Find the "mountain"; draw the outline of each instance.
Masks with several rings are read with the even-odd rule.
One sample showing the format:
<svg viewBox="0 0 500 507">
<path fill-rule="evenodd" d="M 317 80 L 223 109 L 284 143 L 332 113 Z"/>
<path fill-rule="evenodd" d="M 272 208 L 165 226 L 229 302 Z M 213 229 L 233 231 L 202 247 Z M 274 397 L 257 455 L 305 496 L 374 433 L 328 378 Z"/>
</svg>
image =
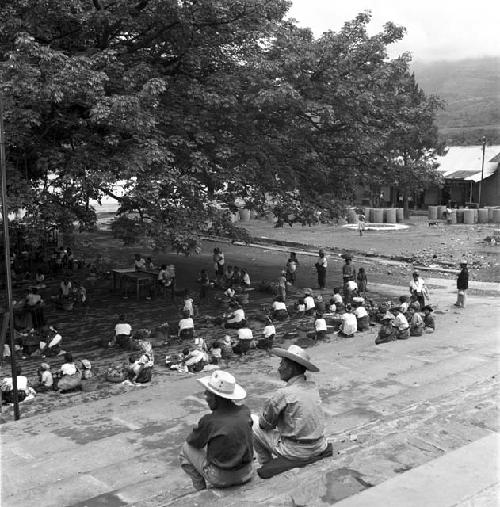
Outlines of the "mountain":
<svg viewBox="0 0 500 507">
<path fill-rule="evenodd" d="M 437 121 L 441 137 L 451 145 L 479 144 L 482 135 L 486 136 L 489 143 L 496 144 L 500 143 L 500 57 L 486 57 L 481 58 L 450 61 L 414 62 L 412 66 L 418 83 L 427 94 L 435 94 L 445 101 L 445 109 L 438 114 Z"/>
</svg>

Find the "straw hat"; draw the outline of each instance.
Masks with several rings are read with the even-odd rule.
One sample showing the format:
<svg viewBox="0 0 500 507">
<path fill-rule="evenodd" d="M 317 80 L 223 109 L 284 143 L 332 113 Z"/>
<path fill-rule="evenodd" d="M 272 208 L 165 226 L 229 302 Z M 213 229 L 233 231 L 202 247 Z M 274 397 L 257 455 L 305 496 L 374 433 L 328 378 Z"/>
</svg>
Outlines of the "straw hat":
<svg viewBox="0 0 500 507">
<path fill-rule="evenodd" d="M 246 396 L 246 392 L 244 388 L 237 384 L 234 376 L 227 372 L 219 370 L 215 370 L 211 376 L 203 377 L 197 380 L 209 391 L 220 397 L 231 400 L 243 400 Z"/>
<path fill-rule="evenodd" d="M 287 349 L 278 348 L 274 348 L 270 351 L 277 356 L 286 358 L 303 366 L 308 370 L 312 372 L 319 372 L 319 368 L 310 362 L 310 357 L 305 350 L 300 347 L 296 345 L 292 345 Z"/>
<path fill-rule="evenodd" d="M 312 295 L 313 292 L 311 288 L 304 288 L 304 294 L 307 295 Z"/>
<path fill-rule="evenodd" d="M 44 370 L 50 370 L 50 365 L 47 363 L 41 363 L 40 368 Z"/>
</svg>

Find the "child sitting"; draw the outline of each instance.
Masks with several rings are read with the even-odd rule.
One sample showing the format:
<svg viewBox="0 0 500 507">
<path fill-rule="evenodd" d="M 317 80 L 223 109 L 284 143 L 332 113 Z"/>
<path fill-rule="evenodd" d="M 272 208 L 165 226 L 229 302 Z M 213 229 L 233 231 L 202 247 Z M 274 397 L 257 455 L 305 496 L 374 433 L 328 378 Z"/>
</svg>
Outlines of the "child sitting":
<svg viewBox="0 0 500 507">
<path fill-rule="evenodd" d="M 337 308 L 337 306 L 334 299 L 332 298 L 330 298 L 327 310 L 328 315 L 329 314 L 333 314 L 336 312 Z"/>
<path fill-rule="evenodd" d="M 325 313 L 326 308 L 323 299 L 322 295 L 318 295 L 316 298 L 315 303 L 316 312 L 321 314 Z"/>
<path fill-rule="evenodd" d="M 403 296 L 405 295 L 399 297 L 400 309 L 400 310 L 404 315 L 407 312 L 409 305 L 407 296 Z"/>
<path fill-rule="evenodd" d="M 49 363 L 41 363 L 40 367 L 37 371 L 39 379 L 39 385 L 35 387 L 37 392 L 44 392 L 52 390 L 53 384 L 53 377 Z"/>
<path fill-rule="evenodd" d="M 189 314 L 189 317 L 194 317 L 194 304 L 193 299 L 190 294 L 188 290 L 186 289 L 184 296 L 184 305 L 182 310 Z"/>
<path fill-rule="evenodd" d="M 353 338 L 355 333 L 357 332 L 357 321 L 356 317 L 352 312 L 352 307 L 348 304 L 345 308 L 345 312 L 342 316 L 342 322 L 338 334 L 339 337 L 349 338 Z"/>
<path fill-rule="evenodd" d="M 271 319 L 269 317 L 266 321 L 263 333 L 264 338 L 258 340 L 256 347 L 265 350 L 269 351 L 273 346 L 274 339 L 276 334 L 276 330 Z"/>
<path fill-rule="evenodd" d="M 393 319 L 394 321 L 394 316 L 389 312 L 385 312 L 387 313 L 381 317 L 382 324 L 375 342 L 376 345 L 380 344 L 385 343 L 396 340 L 396 331 L 392 324 Z"/>
<path fill-rule="evenodd" d="M 407 313 L 408 318 L 407 319 L 409 323 L 410 329 L 410 336 L 422 336 L 424 327 L 424 322 L 419 312 L 415 312 L 414 308 L 410 307 Z"/>
<path fill-rule="evenodd" d="M 249 350 L 250 350 L 253 339 L 253 334 L 250 328 L 245 326 L 238 330 L 238 339 L 237 343 L 233 346 L 233 350 L 236 354 L 241 355 L 246 355 Z"/>
<path fill-rule="evenodd" d="M 433 333 L 435 330 L 435 322 L 433 316 L 430 314 L 433 312 L 433 308 L 429 305 L 425 305 L 423 309 L 424 313 L 423 321 L 426 334 L 427 333 Z"/>
<path fill-rule="evenodd" d="M 221 342 L 220 341 L 222 360 L 223 358 L 226 362 L 226 367 L 229 363 L 229 359 L 230 361 L 233 357 L 232 341 L 230 336 L 229 335 L 225 335 Z"/>
<path fill-rule="evenodd" d="M 221 362 L 222 358 L 222 348 L 221 344 L 217 341 L 216 341 L 214 342 L 213 342 L 210 348 L 210 353 L 209 358 L 210 356 L 210 364 L 217 365 Z"/>
<path fill-rule="evenodd" d="M 300 317 L 304 316 L 305 314 L 306 307 L 305 306 L 304 299 L 302 298 L 300 298 L 297 303 L 296 307 L 297 315 Z"/>
<path fill-rule="evenodd" d="M 409 325 L 406 318 L 402 312 L 400 307 L 396 307 L 391 310 L 395 317 L 392 324 L 396 329 L 396 338 L 401 340 L 402 339 L 406 339 L 410 337 Z"/>
</svg>

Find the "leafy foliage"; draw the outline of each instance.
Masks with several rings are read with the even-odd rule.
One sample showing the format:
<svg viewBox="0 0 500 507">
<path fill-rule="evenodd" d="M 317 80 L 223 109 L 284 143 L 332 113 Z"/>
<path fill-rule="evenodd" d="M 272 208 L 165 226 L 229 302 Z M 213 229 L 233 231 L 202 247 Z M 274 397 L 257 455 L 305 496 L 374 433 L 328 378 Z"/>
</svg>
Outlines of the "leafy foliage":
<svg viewBox="0 0 500 507">
<path fill-rule="evenodd" d="M 309 215 L 319 206 L 335 215 L 360 181 L 392 181 L 396 170 L 392 160 L 406 152 L 413 162 L 404 165 L 404 175 L 421 171 L 422 152 L 436 144 L 428 128 L 435 110 L 434 103 L 412 87 L 407 57 L 388 61 L 385 47 L 403 36 L 404 30 L 388 22 L 380 34 L 368 36 L 369 13 L 360 14 L 337 33 L 329 32 L 315 40 L 310 31 L 284 19 L 289 3 L 284 0 L 136 0 L 41 0 L 37 2 L 5 0 L 0 19 L 0 74 L 7 129 L 10 203 L 27 207 L 29 217 L 54 222 L 69 229 L 77 222 L 81 228 L 94 226 L 95 217 L 89 200 L 113 195 L 120 203 L 120 219 L 113 225 L 113 233 L 127 242 L 145 241 L 157 248 L 170 248 L 185 253 L 199 250 L 200 236 L 215 233 L 239 237 L 242 233 L 219 212 L 221 204 L 233 209 L 236 198 L 261 211 L 269 201 L 286 202 L 291 192 L 302 214 Z M 124 182 L 124 195 L 114 195 L 116 182 Z"/>
</svg>

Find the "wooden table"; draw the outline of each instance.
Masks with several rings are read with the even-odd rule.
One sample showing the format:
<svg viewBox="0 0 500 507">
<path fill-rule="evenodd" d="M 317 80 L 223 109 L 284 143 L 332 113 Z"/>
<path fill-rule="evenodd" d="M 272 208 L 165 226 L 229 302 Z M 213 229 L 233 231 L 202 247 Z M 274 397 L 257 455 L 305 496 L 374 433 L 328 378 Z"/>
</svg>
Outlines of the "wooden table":
<svg viewBox="0 0 500 507">
<path fill-rule="evenodd" d="M 149 284 L 150 282 L 155 280 L 158 275 L 156 272 L 140 271 L 136 271 L 133 269 L 127 268 L 125 269 L 118 269 L 112 270 L 113 276 L 113 289 L 115 290 L 117 287 L 117 282 L 119 282 L 119 288 L 122 289 L 124 281 L 126 285 L 128 282 L 135 283 L 136 289 L 136 296 L 138 300 L 140 296 L 141 283 L 146 282 Z"/>
</svg>

